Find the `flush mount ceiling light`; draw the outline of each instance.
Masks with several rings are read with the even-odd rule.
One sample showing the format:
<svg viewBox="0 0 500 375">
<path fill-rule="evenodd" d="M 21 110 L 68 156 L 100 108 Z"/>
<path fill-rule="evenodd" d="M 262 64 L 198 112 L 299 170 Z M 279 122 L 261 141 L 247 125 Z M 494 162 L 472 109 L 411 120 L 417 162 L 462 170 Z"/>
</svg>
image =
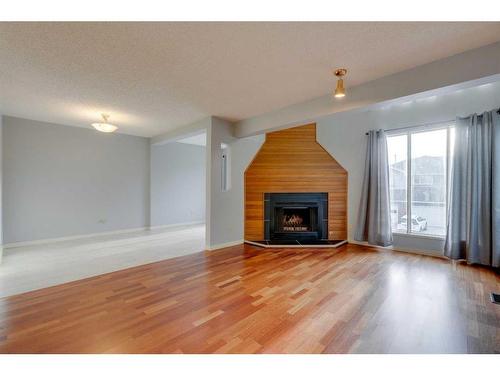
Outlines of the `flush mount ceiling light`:
<svg viewBox="0 0 500 375">
<path fill-rule="evenodd" d="M 109 116 L 110 115 L 102 114 L 101 115 L 103 119 L 103 122 L 97 123 L 92 123 L 91 125 L 97 130 L 101 132 L 110 133 L 115 131 L 119 128 L 117 126 L 113 125 L 108 122 Z"/>
<path fill-rule="evenodd" d="M 341 98 L 345 96 L 345 90 L 342 77 L 343 77 L 347 74 L 347 70 L 344 68 L 340 68 L 334 71 L 334 73 L 336 77 L 338 77 L 337 85 L 334 93 L 334 97 L 337 98 Z"/>
</svg>

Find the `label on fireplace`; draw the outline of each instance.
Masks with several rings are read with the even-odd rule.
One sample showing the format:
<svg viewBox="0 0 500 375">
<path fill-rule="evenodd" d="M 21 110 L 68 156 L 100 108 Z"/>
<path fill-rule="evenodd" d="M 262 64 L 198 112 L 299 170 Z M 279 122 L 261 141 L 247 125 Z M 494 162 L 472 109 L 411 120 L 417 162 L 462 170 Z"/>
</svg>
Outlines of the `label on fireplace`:
<svg viewBox="0 0 500 375">
<path fill-rule="evenodd" d="M 307 231 L 310 229 L 307 227 L 282 227 L 283 231 Z"/>
</svg>

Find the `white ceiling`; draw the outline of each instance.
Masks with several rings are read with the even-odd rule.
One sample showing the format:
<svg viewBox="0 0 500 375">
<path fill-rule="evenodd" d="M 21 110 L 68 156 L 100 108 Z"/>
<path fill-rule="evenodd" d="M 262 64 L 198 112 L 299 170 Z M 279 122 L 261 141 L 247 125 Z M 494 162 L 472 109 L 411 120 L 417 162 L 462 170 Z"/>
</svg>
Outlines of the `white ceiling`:
<svg viewBox="0 0 500 375">
<path fill-rule="evenodd" d="M 500 40 L 500 23 L 291 23 L 0 23 L 0 113 L 16 116 L 76 126 L 87 126 L 100 118 L 99 113 L 104 112 L 111 114 L 110 122 L 120 126 L 120 132 L 149 137 L 198 120 L 209 115 L 216 115 L 234 122 L 329 93 L 336 84 L 330 70 L 342 66 L 349 70 L 345 86 L 352 86 Z"/>
<path fill-rule="evenodd" d="M 187 144 L 202 146 L 206 146 L 206 132 L 203 132 L 203 133 L 192 136 L 191 136 L 177 140 L 177 142 Z"/>
</svg>

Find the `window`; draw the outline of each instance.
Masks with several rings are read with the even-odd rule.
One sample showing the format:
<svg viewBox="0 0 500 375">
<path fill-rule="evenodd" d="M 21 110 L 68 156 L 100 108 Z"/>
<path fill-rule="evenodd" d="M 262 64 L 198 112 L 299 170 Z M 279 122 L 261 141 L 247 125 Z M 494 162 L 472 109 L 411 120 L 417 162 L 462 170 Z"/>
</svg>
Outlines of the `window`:
<svg viewBox="0 0 500 375">
<path fill-rule="evenodd" d="M 444 236 L 446 229 L 447 194 L 450 159 L 453 150 L 450 146 L 454 131 L 450 124 L 443 124 L 432 129 L 424 130 L 414 128 L 398 134 L 388 135 L 388 150 L 391 212 L 391 224 L 393 232 L 434 236 Z"/>
<path fill-rule="evenodd" d="M 406 228 L 407 200 L 408 196 L 407 191 L 407 142 L 407 135 L 399 135 L 397 136 L 388 137 L 388 152 L 389 168 L 390 190 L 391 218 L 391 225 L 394 232 L 406 232 Z"/>
</svg>

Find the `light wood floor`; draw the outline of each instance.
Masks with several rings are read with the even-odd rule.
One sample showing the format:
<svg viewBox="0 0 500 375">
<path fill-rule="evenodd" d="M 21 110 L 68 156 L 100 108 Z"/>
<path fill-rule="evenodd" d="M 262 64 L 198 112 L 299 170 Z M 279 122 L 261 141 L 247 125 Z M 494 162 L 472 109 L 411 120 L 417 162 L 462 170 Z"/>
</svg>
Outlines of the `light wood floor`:
<svg viewBox="0 0 500 375">
<path fill-rule="evenodd" d="M 353 245 L 334 250 L 262 250 L 245 244 L 227 249 L 184 256 L 6 298 L 0 299 L 0 352 L 9 353 L 273 353 L 500 353 L 500 306 L 489 303 L 489 291 L 499 290 L 499 276 L 485 268 L 455 264 L 441 259 L 395 252 L 380 251 Z"/>
</svg>

